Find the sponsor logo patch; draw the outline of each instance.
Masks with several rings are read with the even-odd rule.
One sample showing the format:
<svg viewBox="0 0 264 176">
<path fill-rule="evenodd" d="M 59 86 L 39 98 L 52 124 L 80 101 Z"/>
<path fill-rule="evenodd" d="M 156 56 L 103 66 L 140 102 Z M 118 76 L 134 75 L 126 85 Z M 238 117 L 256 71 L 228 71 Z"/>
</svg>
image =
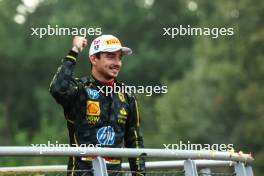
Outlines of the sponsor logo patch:
<svg viewBox="0 0 264 176">
<path fill-rule="evenodd" d="M 97 50 L 99 49 L 100 40 L 95 40 L 94 43 L 94 49 Z"/>
<path fill-rule="evenodd" d="M 91 125 L 96 125 L 94 124 L 98 123 L 99 119 L 100 121 L 100 116 L 86 116 L 87 123 Z"/>
<path fill-rule="evenodd" d="M 100 114 L 100 109 L 99 102 L 93 101 L 87 101 L 86 108 L 86 114 L 92 116 L 99 116 Z"/>
<path fill-rule="evenodd" d="M 128 114 L 124 107 L 120 109 L 120 114 L 124 116 L 127 116 Z"/>
<path fill-rule="evenodd" d="M 114 129 L 110 126 L 106 126 L 101 128 L 100 128 L 97 133 L 97 139 L 100 144 L 105 145 L 113 145 L 115 141 L 115 133 Z"/>
<path fill-rule="evenodd" d="M 90 99 L 95 100 L 99 98 L 99 91 L 93 89 L 87 88 L 86 91 Z"/>
<path fill-rule="evenodd" d="M 127 116 L 119 115 L 118 116 L 118 123 L 121 124 L 126 124 Z"/>
<path fill-rule="evenodd" d="M 125 102 L 125 98 L 123 93 L 119 92 L 118 95 L 119 98 L 121 102 Z"/>
<path fill-rule="evenodd" d="M 106 40 L 105 43 L 107 45 L 117 45 L 121 46 L 121 44 L 119 40 L 113 39 L 108 39 L 110 40 Z"/>
</svg>

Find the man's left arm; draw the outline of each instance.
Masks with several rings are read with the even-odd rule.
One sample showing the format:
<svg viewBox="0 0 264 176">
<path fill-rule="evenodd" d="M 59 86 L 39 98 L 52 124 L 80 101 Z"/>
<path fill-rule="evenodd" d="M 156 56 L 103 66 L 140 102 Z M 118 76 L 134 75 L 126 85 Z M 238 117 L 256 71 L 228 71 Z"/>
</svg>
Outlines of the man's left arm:
<svg viewBox="0 0 264 176">
<path fill-rule="evenodd" d="M 138 107 L 136 98 L 133 96 L 130 101 L 130 110 L 127 123 L 126 129 L 125 140 L 124 138 L 125 143 L 125 147 L 130 148 L 144 148 L 144 142 L 142 133 L 140 125 L 140 120 Z M 145 171 L 145 163 L 144 158 L 128 158 L 130 166 L 131 171 L 135 171 L 131 174 L 134 176 L 143 176 Z"/>
</svg>

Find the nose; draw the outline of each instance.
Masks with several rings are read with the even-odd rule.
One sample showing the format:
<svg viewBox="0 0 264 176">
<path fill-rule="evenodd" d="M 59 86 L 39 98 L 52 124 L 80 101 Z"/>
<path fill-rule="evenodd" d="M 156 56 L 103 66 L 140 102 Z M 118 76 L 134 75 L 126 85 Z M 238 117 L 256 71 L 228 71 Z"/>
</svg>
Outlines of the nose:
<svg viewBox="0 0 264 176">
<path fill-rule="evenodd" d="M 114 60 L 114 64 L 117 66 L 121 67 L 122 63 L 122 61 L 120 57 L 116 57 Z"/>
</svg>

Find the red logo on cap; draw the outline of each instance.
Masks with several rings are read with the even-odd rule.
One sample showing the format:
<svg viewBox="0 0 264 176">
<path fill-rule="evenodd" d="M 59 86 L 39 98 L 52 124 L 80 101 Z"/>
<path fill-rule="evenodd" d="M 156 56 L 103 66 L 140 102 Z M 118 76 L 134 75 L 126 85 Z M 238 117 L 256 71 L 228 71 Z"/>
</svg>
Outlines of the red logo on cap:
<svg viewBox="0 0 264 176">
<path fill-rule="evenodd" d="M 94 49 L 97 50 L 98 50 L 99 46 L 100 40 L 95 40 L 94 43 Z"/>
<path fill-rule="evenodd" d="M 100 43 L 100 40 L 95 40 L 94 42 L 94 46 L 95 45 Z"/>
</svg>

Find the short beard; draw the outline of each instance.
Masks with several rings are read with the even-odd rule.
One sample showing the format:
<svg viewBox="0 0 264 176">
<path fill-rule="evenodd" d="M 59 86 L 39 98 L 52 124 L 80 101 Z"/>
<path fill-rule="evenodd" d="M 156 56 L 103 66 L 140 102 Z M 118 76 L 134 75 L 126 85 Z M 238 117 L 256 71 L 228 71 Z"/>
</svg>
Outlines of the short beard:
<svg viewBox="0 0 264 176">
<path fill-rule="evenodd" d="M 107 72 L 101 72 L 102 75 L 108 80 L 115 79 L 116 77 L 106 73 Z"/>
</svg>

